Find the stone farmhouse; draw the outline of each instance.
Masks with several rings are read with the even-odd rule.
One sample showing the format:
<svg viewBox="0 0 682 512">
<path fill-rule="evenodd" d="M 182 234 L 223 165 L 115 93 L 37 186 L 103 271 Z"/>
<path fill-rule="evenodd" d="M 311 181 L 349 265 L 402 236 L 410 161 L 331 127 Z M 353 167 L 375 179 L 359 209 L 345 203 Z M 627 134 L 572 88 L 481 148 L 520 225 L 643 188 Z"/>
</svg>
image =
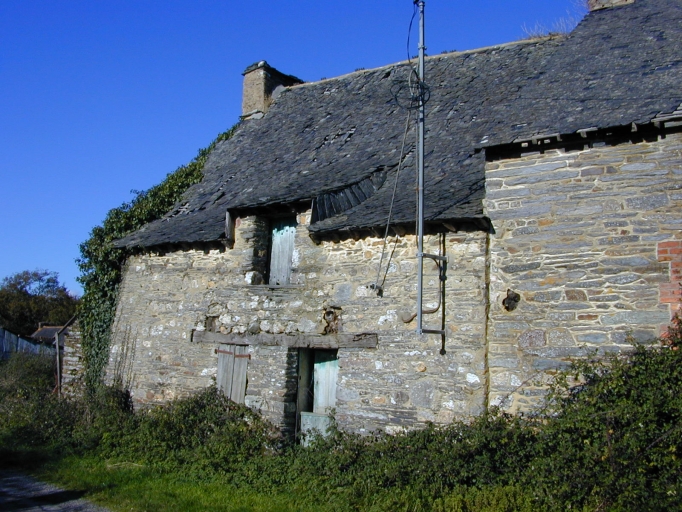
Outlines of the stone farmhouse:
<svg viewBox="0 0 682 512">
<path fill-rule="evenodd" d="M 535 406 L 548 379 L 572 359 L 618 350 L 659 335 L 679 302 L 682 259 L 682 0 L 591 0 L 589 13 L 572 33 L 426 58 L 426 252 L 447 257 L 447 265 L 424 262 L 424 326 L 446 334 L 416 334 L 415 111 L 410 109 L 410 63 L 404 62 L 306 84 L 259 61 L 244 72 L 243 120 L 232 138 L 218 144 L 206 163 L 203 182 L 191 187 L 171 213 L 116 242 L 131 249 L 119 295 L 109 373 L 126 373 L 138 404 L 158 404 L 216 383 L 232 399 L 259 410 L 289 434 L 325 424 L 331 412 L 340 427 L 355 432 L 391 431 L 477 415 L 493 404 L 519 412 Z"/>
</svg>

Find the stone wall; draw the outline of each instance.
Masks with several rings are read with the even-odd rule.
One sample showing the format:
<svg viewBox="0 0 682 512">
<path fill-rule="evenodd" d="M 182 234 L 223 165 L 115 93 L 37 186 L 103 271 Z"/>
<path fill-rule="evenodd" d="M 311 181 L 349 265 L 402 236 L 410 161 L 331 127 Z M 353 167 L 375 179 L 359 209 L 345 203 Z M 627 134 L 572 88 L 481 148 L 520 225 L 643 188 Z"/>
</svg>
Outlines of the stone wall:
<svg viewBox="0 0 682 512">
<path fill-rule="evenodd" d="M 326 325 L 323 315 L 330 307 L 338 313 L 340 333 L 376 333 L 377 348 L 340 348 L 335 417 L 342 428 L 362 432 L 398 429 L 477 415 L 490 403 L 514 411 L 531 409 L 545 392 L 547 381 L 573 358 L 619 350 L 656 336 L 669 321 L 678 297 L 682 259 L 682 136 L 676 133 L 658 141 L 597 146 L 572 153 L 556 150 L 488 162 L 486 211 L 495 233 L 451 233 L 426 237 L 425 250 L 434 254 L 444 249 L 450 260 L 446 285 L 446 354 L 441 356 L 439 335 L 415 335 L 415 322 L 401 321 L 416 310 L 416 250 L 414 236 L 389 239 L 380 280 L 388 263 L 382 298 L 373 290 L 384 241 L 376 238 L 314 244 L 307 233 L 310 212 L 299 213 L 290 286 L 266 286 L 268 218 L 248 217 L 235 220 L 235 241 L 232 249 L 195 248 L 130 256 L 121 289 L 108 375 L 128 383 L 138 404 L 162 403 L 213 384 L 217 372 L 216 335 L 282 336 L 323 335 Z M 245 401 L 289 433 L 295 428 L 298 350 L 286 344 L 250 344 Z M 426 262 L 425 308 L 437 304 L 437 270 Z M 440 315 L 425 316 L 426 328 L 440 328 Z M 195 335 L 207 331 L 214 337 Z"/>
<path fill-rule="evenodd" d="M 491 306 L 489 322 L 489 363 L 491 375 L 491 404 L 503 403 L 512 410 L 528 409 L 543 392 L 541 384 L 558 368 L 565 366 L 571 358 L 584 356 L 593 351 L 617 351 L 633 341 L 644 341 L 655 337 L 671 318 L 671 305 L 679 295 L 673 295 L 680 280 L 682 225 L 682 137 L 678 133 L 655 142 L 596 147 L 575 152 L 551 151 L 491 162 L 487 166 L 487 196 L 485 207 L 496 233 L 491 240 Z M 521 296 L 516 310 L 508 311 L 501 305 L 509 289 Z"/>
<path fill-rule="evenodd" d="M 485 335 L 486 299 L 486 233 L 441 234 L 426 239 L 426 251 L 438 252 L 442 242 L 450 259 L 446 293 L 447 354 L 440 355 L 440 335 L 415 335 L 416 321 L 404 323 L 400 317 L 416 311 L 416 249 L 414 236 L 388 240 L 380 281 L 389 264 L 382 298 L 370 286 L 375 282 L 384 240 L 376 238 L 314 244 L 306 232 L 310 213 L 299 213 L 291 285 L 276 287 L 260 284 L 267 245 L 265 219 L 249 217 L 236 220 L 234 248 L 221 250 L 196 248 L 157 254 L 130 256 L 121 288 L 108 376 L 129 379 L 134 398 L 140 404 L 161 403 L 211 385 L 217 370 L 216 344 L 194 341 L 193 331 L 209 330 L 219 334 L 322 334 L 325 328 L 324 311 L 332 306 L 338 313 L 341 333 L 378 333 L 378 348 L 340 348 L 336 416 L 341 427 L 358 431 L 410 427 L 430 421 L 444 422 L 481 413 L 486 401 Z M 247 374 L 246 402 L 286 429 L 291 428 L 295 401 L 297 349 L 277 346 L 251 346 Z M 437 272 L 433 263 L 425 263 L 425 307 L 437 304 Z M 440 328 L 440 315 L 425 316 L 425 326 Z"/>
<path fill-rule="evenodd" d="M 244 116 L 254 112 L 258 112 L 262 113 L 266 111 L 269 106 L 270 100 L 269 92 L 266 88 L 267 75 L 267 71 L 261 66 L 245 73 L 243 83 L 242 112 Z"/>
<path fill-rule="evenodd" d="M 78 322 L 70 326 L 67 332 L 63 337 L 62 344 L 61 377 L 62 381 L 62 391 L 67 394 L 80 394 L 84 388 L 83 376 L 84 372 L 82 342 L 81 334 Z"/>
</svg>

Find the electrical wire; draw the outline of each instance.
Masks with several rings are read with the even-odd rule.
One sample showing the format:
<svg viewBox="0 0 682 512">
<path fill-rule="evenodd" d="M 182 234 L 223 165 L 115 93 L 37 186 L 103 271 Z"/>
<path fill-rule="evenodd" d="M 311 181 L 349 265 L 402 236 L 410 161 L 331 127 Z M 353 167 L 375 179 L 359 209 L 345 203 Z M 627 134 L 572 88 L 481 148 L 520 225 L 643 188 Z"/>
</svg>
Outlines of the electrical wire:
<svg viewBox="0 0 682 512">
<path fill-rule="evenodd" d="M 412 75 L 417 76 L 418 84 L 421 82 L 412 63 L 412 59 L 410 53 L 410 48 L 411 34 L 414 20 L 419 11 L 418 0 L 413 0 L 413 13 L 409 25 L 406 45 L 407 55 L 407 59 L 410 70 L 407 81 L 394 81 L 391 91 L 397 104 L 401 107 L 406 109 L 407 113 L 404 132 L 402 140 L 397 171 L 394 184 L 385 231 L 380 261 L 377 270 L 377 275 L 374 283 L 369 287 L 375 290 L 378 296 L 383 296 L 383 288 L 393 255 L 395 251 L 399 237 L 397 235 L 394 243 L 394 247 L 389 258 L 382 282 L 379 285 L 379 280 L 385 256 L 390 226 L 400 174 L 405 157 L 405 145 L 410 123 L 411 113 L 415 108 L 415 103 L 419 103 L 421 91 L 424 89 L 419 84 L 417 87 L 418 92 L 415 96 L 412 86 Z M 400 95 L 406 82 L 410 93 L 410 105 L 401 104 Z"/>
<path fill-rule="evenodd" d="M 370 286 L 376 291 L 379 296 L 383 296 L 383 288 L 388 270 L 388 266 L 381 285 L 378 284 L 385 255 L 389 230 L 400 174 L 405 157 L 405 145 L 410 123 L 411 115 L 411 110 L 408 110 L 406 119 L 405 128 L 402 140 L 399 161 L 390 204 L 388 216 L 380 260 L 374 285 Z M 395 242 L 396 246 L 399 237 L 397 235 Z M 389 265 L 392 258 L 393 252 L 388 264 Z M 395 245 L 393 251 L 395 251 Z"/>
<path fill-rule="evenodd" d="M 407 59 L 409 71 L 407 80 L 395 80 L 391 90 L 393 96 L 396 102 L 400 107 L 408 109 L 417 109 L 419 105 L 420 99 L 425 105 L 430 97 L 430 90 L 427 84 L 420 79 L 416 66 L 412 64 L 412 58 L 410 50 L 411 38 L 413 23 L 419 10 L 419 0 L 413 0 L 413 13 L 409 24 L 406 47 Z M 409 90 L 410 104 L 406 105 L 402 100 L 400 94 L 405 87 Z"/>
<path fill-rule="evenodd" d="M 397 244 L 400 237 L 398 236 L 397 235 L 394 241 L 393 248 L 387 262 L 386 268 L 382 281 L 380 286 L 379 284 L 379 289 L 383 290 L 384 285 L 389 271 L 391 262 L 394 254 L 397 247 Z M 384 243 L 384 247 L 385 249 L 385 245 Z"/>
<path fill-rule="evenodd" d="M 407 40 L 407 60 L 411 67 L 411 62 L 412 58 L 410 54 L 410 47 L 411 33 L 414 20 L 419 10 L 418 5 L 418 0 L 414 0 L 413 5 L 413 13 L 409 24 Z"/>
<path fill-rule="evenodd" d="M 425 106 L 428 103 L 431 93 L 430 88 L 426 82 L 420 79 L 418 75 L 418 71 L 415 66 L 410 65 L 407 79 L 394 79 L 391 88 L 391 93 L 396 104 L 400 107 L 407 110 L 418 110 L 421 101 Z M 408 94 L 403 95 L 404 90 L 408 90 Z M 405 100 L 409 97 L 409 101 Z M 404 100 L 403 96 L 407 97 Z"/>
</svg>

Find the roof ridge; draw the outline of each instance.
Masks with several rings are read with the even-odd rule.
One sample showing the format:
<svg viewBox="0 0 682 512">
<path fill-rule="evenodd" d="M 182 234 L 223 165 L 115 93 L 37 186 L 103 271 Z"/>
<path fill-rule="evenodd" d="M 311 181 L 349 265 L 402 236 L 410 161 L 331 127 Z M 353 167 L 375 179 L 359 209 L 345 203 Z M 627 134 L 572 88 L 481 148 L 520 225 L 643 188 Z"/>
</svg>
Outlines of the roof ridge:
<svg viewBox="0 0 682 512">
<path fill-rule="evenodd" d="M 426 56 L 426 61 L 455 56 L 482 53 L 497 49 L 501 49 L 519 45 L 525 45 L 565 38 L 568 34 L 548 34 L 550 35 L 497 44 L 468 50 L 446 52 L 435 55 Z M 290 89 L 295 89 L 310 86 L 314 86 L 331 81 L 343 79 L 356 75 L 384 70 L 406 65 L 416 59 L 404 60 L 368 69 L 360 69 L 340 75 L 328 78 L 324 78 L 317 81 L 305 82 L 287 87 Z"/>
</svg>

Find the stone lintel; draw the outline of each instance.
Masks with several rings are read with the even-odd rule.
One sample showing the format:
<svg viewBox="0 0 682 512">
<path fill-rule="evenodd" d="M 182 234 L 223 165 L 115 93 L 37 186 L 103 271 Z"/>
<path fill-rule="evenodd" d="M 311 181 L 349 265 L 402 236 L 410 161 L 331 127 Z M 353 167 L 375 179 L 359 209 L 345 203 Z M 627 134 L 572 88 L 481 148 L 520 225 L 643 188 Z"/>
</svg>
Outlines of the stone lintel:
<svg viewBox="0 0 682 512">
<path fill-rule="evenodd" d="M 192 341 L 200 343 L 222 343 L 240 345 L 267 346 L 280 346 L 292 348 L 310 348 L 327 349 L 350 348 L 377 348 L 379 336 L 375 333 L 342 333 L 321 335 L 301 333 L 293 334 L 273 334 L 269 333 L 249 334 L 238 334 L 234 333 L 226 334 L 203 331 L 192 330 Z"/>
</svg>

